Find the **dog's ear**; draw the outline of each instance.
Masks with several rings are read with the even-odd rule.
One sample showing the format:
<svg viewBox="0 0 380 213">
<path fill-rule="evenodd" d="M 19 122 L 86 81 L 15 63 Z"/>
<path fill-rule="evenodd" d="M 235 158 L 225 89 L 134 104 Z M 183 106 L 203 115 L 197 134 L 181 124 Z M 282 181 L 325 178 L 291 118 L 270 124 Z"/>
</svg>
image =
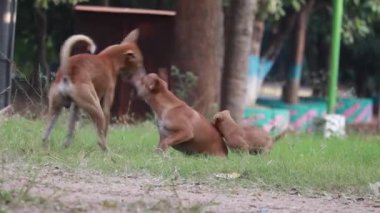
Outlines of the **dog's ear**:
<svg viewBox="0 0 380 213">
<path fill-rule="evenodd" d="M 230 111 L 228 110 L 224 110 L 220 112 L 220 114 L 221 112 L 220 117 L 232 118 L 231 115 Z"/>
<path fill-rule="evenodd" d="M 139 30 L 137 29 L 135 29 L 129 33 L 123 40 L 121 43 L 121 44 L 129 42 L 135 42 L 133 43 L 137 42 L 137 41 L 139 37 Z"/>
<path fill-rule="evenodd" d="M 228 110 L 224 110 L 222 111 L 221 112 L 221 113 L 226 114 L 230 114 L 230 111 Z"/>
<path fill-rule="evenodd" d="M 158 83 L 159 79 L 155 78 L 151 78 L 148 83 L 148 85 L 147 85 L 149 90 L 152 91 L 156 90 L 158 87 L 159 81 Z"/>
<path fill-rule="evenodd" d="M 217 118 L 213 117 L 210 122 L 212 125 L 215 125 L 217 121 Z"/>
<path fill-rule="evenodd" d="M 213 125 L 217 125 L 216 124 L 220 119 L 220 112 L 218 113 L 216 113 L 211 120 L 211 122 Z"/>
<path fill-rule="evenodd" d="M 136 59 L 136 55 L 134 51 L 130 49 L 131 50 L 127 50 L 124 54 L 125 55 L 127 60 L 130 61 L 134 61 Z"/>
</svg>

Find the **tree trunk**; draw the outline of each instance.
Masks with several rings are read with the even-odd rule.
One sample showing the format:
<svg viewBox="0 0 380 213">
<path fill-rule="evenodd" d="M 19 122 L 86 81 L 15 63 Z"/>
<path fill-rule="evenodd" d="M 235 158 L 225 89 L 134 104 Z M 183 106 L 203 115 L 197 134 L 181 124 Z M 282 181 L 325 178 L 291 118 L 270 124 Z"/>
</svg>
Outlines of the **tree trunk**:
<svg viewBox="0 0 380 213">
<path fill-rule="evenodd" d="M 49 67 L 47 61 L 47 21 L 46 10 L 41 8 L 35 8 L 36 21 L 37 25 L 37 33 L 36 37 L 37 49 L 36 60 L 34 65 L 34 69 L 32 79 L 32 84 L 35 88 L 39 88 L 40 93 L 42 98 L 45 91 L 44 88 L 48 88 L 50 83 L 51 76 Z M 42 82 L 40 78 L 40 71 L 46 77 L 46 81 Z"/>
<path fill-rule="evenodd" d="M 254 20 L 254 9 L 256 4 L 256 0 L 235 0 L 231 2 L 230 15 L 230 19 L 228 27 L 226 37 L 225 56 L 222 83 L 222 108 L 230 110 L 232 116 L 235 120 L 239 121 L 242 117 L 245 104 L 247 86 L 248 66 L 248 61 L 251 50 L 252 33 Z"/>
<path fill-rule="evenodd" d="M 316 46 L 317 48 L 317 53 L 315 66 L 311 66 L 316 68 L 310 71 L 312 71 L 311 75 L 312 79 L 315 82 L 311 85 L 313 86 L 313 91 L 312 95 L 315 97 L 326 97 L 327 92 L 327 88 L 326 86 L 328 83 L 328 65 L 330 53 L 329 50 L 330 44 L 325 38 L 323 35 L 319 35 L 318 38 Z"/>
<path fill-rule="evenodd" d="M 14 45 L 16 17 L 17 3 L 16 1 L 0 1 L 0 17 L 4 18 L 0 23 L 0 109 L 1 109 L 7 106 L 12 102 L 10 100 L 11 96 L 11 74 L 14 68 L 13 57 Z M 5 16 L 6 18 L 9 14 L 9 22 L 5 21 Z"/>
<path fill-rule="evenodd" d="M 258 97 L 259 91 L 266 76 L 268 74 L 281 50 L 283 45 L 294 26 L 297 17 L 296 13 L 292 13 L 283 18 L 280 22 L 276 29 L 272 31 L 270 38 L 270 45 L 262 55 L 260 56 L 262 39 L 265 27 L 263 22 L 256 21 L 254 25 L 254 29 L 252 39 L 252 48 L 251 53 L 248 80 L 247 104 L 255 104 Z"/>
<path fill-rule="evenodd" d="M 295 29 L 295 40 L 296 40 L 295 44 L 294 61 L 290 68 L 288 78 L 284 87 L 283 92 L 283 98 L 284 102 L 294 104 L 298 103 L 299 101 L 298 93 L 300 84 L 301 74 L 304 57 L 306 39 L 306 35 L 309 17 L 311 13 L 314 4 L 314 0 L 309 0 L 299 13 L 297 21 L 297 26 Z"/>
<path fill-rule="evenodd" d="M 173 64 L 177 66 L 181 71 L 191 71 L 198 77 L 197 81 L 197 85 L 194 91 L 190 91 L 188 103 L 202 114 L 208 113 L 211 107 L 219 104 L 220 95 L 219 93 L 223 55 L 223 33 L 222 0 L 211 0 L 207 1 L 201 0 L 178 0 L 176 6 L 175 35 L 175 51 L 173 59 Z"/>
<path fill-rule="evenodd" d="M 260 56 L 261 49 L 262 45 L 263 35 L 264 37 L 265 26 L 264 22 L 260 20 L 254 20 L 252 36 L 251 50 L 251 54 L 255 55 Z"/>
<path fill-rule="evenodd" d="M 265 27 L 264 22 L 256 19 L 254 21 L 253 28 L 251 46 L 251 52 L 249 58 L 248 74 L 247 87 L 247 91 L 245 101 L 245 105 L 248 106 L 255 103 L 260 88 L 263 80 L 260 74 L 263 70 L 261 69 L 260 62 L 260 56 L 262 45 L 262 40 L 264 35 Z"/>
</svg>

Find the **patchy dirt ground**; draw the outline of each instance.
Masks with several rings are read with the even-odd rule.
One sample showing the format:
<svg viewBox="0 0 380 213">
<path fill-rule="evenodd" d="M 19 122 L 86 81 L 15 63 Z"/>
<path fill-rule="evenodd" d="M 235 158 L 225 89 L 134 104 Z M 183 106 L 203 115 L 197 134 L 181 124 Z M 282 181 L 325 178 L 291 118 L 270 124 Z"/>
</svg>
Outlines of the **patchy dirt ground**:
<svg viewBox="0 0 380 213">
<path fill-rule="evenodd" d="M 15 190 L 14 197 L 18 202 L 12 201 L 9 205 L 1 207 L 0 201 L 0 209 L 11 210 L 15 212 L 148 212 L 380 212 L 380 203 L 372 198 L 352 197 L 333 195 L 303 196 L 296 192 L 286 192 L 265 191 L 255 188 L 244 188 L 236 187 L 232 188 L 211 186 L 205 183 L 195 183 L 179 181 L 171 181 L 145 176 L 127 175 L 106 175 L 82 171 L 78 172 L 73 172 L 53 166 L 33 167 L 28 167 L 19 163 L 3 164 L 0 170 L 0 192 Z"/>
</svg>

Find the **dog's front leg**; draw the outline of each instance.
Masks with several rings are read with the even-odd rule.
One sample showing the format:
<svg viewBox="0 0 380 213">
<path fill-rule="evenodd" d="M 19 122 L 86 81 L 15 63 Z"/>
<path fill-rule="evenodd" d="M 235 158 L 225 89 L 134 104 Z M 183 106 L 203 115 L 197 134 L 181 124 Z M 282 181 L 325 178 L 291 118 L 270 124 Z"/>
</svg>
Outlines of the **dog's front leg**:
<svg viewBox="0 0 380 213">
<path fill-rule="evenodd" d="M 169 146 L 172 146 L 189 140 L 193 138 L 194 136 L 192 129 L 188 129 L 184 130 L 180 130 L 171 132 L 168 136 L 161 139 L 160 140 L 156 151 L 159 152 L 163 152 L 167 150 Z"/>
<path fill-rule="evenodd" d="M 75 127 L 76 122 L 79 118 L 78 119 L 79 113 L 79 108 L 76 104 L 72 104 L 71 108 L 70 109 L 70 113 L 68 125 L 68 132 L 66 142 L 64 143 L 64 147 L 66 147 L 66 148 L 71 145 L 73 138 Z"/>
</svg>

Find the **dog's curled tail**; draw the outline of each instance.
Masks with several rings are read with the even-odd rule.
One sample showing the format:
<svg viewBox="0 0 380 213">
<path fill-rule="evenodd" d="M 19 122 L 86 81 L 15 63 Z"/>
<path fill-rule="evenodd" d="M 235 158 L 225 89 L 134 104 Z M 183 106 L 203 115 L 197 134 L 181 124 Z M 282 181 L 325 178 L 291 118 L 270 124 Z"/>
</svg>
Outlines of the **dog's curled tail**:
<svg viewBox="0 0 380 213">
<path fill-rule="evenodd" d="M 87 47 L 88 51 L 93 54 L 96 50 L 96 46 L 93 40 L 89 37 L 85 35 L 79 34 L 75 35 L 73 35 L 67 39 L 64 43 L 61 48 L 60 54 L 60 58 L 62 73 L 64 77 L 64 81 L 67 81 L 69 62 L 69 57 L 71 56 L 71 52 L 74 45 L 78 42 L 83 42 L 87 43 Z"/>
</svg>

